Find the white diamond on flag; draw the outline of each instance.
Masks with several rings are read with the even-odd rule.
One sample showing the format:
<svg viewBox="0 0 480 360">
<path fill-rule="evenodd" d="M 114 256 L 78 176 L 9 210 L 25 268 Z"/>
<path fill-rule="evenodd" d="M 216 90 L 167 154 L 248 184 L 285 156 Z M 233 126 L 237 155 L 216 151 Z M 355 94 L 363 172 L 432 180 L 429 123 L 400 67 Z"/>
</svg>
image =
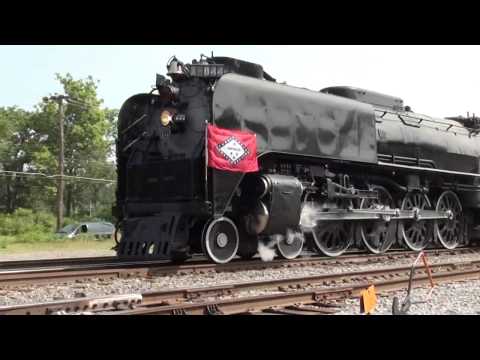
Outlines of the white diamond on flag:
<svg viewBox="0 0 480 360">
<path fill-rule="evenodd" d="M 218 150 L 230 163 L 235 164 L 239 162 L 247 156 L 249 152 L 246 146 L 240 142 L 234 137 L 230 137 L 222 143 L 218 145 Z"/>
</svg>

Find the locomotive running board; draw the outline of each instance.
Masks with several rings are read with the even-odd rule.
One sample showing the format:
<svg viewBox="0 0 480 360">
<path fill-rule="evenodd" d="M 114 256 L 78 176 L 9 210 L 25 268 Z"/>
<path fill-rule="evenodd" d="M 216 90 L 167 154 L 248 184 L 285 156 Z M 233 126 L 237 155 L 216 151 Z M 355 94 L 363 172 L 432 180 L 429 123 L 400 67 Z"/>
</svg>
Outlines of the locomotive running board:
<svg viewBox="0 0 480 360">
<path fill-rule="evenodd" d="M 332 221 L 355 220 L 381 220 L 385 221 L 396 220 L 432 220 L 447 219 L 451 218 L 452 214 L 450 211 L 443 212 L 439 212 L 432 210 L 423 210 L 415 209 L 411 210 L 389 209 L 385 210 L 365 209 L 353 209 L 351 210 L 338 210 L 326 212 L 318 212 L 311 217 L 318 221 Z"/>
<path fill-rule="evenodd" d="M 396 168 L 406 169 L 419 171 L 434 172 L 445 174 L 456 175 L 466 176 L 473 177 L 480 177 L 480 174 L 462 172 L 447 170 L 438 169 L 413 166 L 397 164 L 378 161 L 377 164 L 382 166 L 386 166 Z"/>
</svg>

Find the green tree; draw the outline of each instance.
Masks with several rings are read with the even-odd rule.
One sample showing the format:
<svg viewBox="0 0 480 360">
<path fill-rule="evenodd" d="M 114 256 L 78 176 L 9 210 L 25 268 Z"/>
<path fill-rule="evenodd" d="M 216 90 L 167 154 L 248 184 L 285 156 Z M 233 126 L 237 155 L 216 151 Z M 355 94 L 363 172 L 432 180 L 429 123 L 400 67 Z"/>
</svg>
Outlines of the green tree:
<svg viewBox="0 0 480 360">
<path fill-rule="evenodd" d="M 65 138 L 65 162 L 64 173 L 68 176 L 114 179 L 114 165 L 111 160 L 113 139 L 117 110 L 101 109 L 102 100 L 98 98 L 97 92 L 98 82 L 90 76 L 85 79 L 76 80 L 69 74 L 63 75 L 57 74 L 56 78 L 63 86 L 65 94 L 87 106 L 67 105 L 65 111 L 65 126 L 64 130 Z M 38 131 L 45 133 L 49 137 L 35 155 L 35 165 L 40 170 L 55 169 L 54 173 L 58 172 L 58 142 L 57 106 L 50 102 L 39 104 L 38 121 Z M 65 197 L 66 217 L 78 212 L 91 214 L 91 209 L 96 207 L 99 198 L 99 194 L 106 187 L 106 183 L 71 180 L 66 178 Z"/>
<path fill-rule="evenodd" d="M 69 74 L 63 75 L 57 74 L 56 79 L 62 84 L 65 94 L 87 106 L 67 104 L 65 108 L 65 166 L 64 171 L 66 176 L 111 179 L 115 179 L 114 148 L 118 110 L 102 108 L 102 102 L 97 93 L 98 82 L 90 76 L 85 79 L 75 79 Z M 0 109 L 0 170 L 20 172 L 37 172 L 53 175 L 58 173 L 59 134 L 58 121 L 58 106 L 55 102 L 43 101 L 36 106 L 34 111 L 30 112 L 14 107 Z M 54 179 L 38 176 L 14 176 L 3 173 L 0 177 L 0 200 L 4 211 L 13 212 L 20 207 L 53 212 L 55 207 L 56 183 Z M 80 215 L 107 216 L 114 198 L 114 184 L 74 179 L 66 177 L 65 198 L 66 216 Z"/>
<path fill-rule="evenodd" d="M 41 140 L 41 134 L 37 133 L 33 128 L 33 113 L 14 107 L 0 108 L 0 164 L 2 171 L 19 172 L 28 171 L 32 162 L 32 155 L 37 151 L 37 147 Z M 17 207 L 25 205 L 28 201 L 30 190 L 30 182 L 28 178 L 5 172 L 2 176 L 2 188 L 1 192 L 3 208 L 8 212 L 13 212 Z"/>
</svg>

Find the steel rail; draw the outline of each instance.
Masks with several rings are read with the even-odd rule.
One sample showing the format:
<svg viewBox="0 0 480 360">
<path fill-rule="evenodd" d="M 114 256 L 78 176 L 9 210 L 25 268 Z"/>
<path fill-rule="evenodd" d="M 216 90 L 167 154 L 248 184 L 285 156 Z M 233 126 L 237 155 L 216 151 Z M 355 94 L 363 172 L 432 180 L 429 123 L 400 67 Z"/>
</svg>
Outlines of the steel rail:
<svg viewBox="0 0 480 360">
<path fill-rule="evenodd" d="M 304 257 L 291 260 L 277 259 L 270 262 L 264 262 L 259 259 L 255 259 L 250 261 L 236 260 L 226 264 L 216 264 L 202 260 L 192 260 L 183 264 L 173 264 L 164 260 L 121 261 L 117 260 L 103 263 L 94 259 L 93 264 L 86 263 L 82 264 L 80 259 L 78 264 L 71 265 L 21 269 L 6 269 L 0 271 L 0 286 L 15 286 L 27 284 L 41 284 L 98 278 L 109 279 L 134 277 L 151 277 L 172 274 L 178 274 L 182 275 L 190 273 L 225 272 L 247 270 L 269 269 L 286 267 L 336 265 L 358 264 L 391 261 L 397 259 L 416 257 L 417 252 L 407 251 L 400 251 L 381 254 L 356 254 L 346 255 L 336 258 L 318 256 L 312 257 Z M 427 250 L 426 253 L 430 256 L 452 255 L 480 253 L 480 248 L 462 248 L 453 250 L 441 249 Z"/>
<path fill-rule="evenodd" d="M 12 260 L 0 261 L 0 272 L 7 271 L 48 268 L 52 269 L 56 267 L 60 268 L 72 266 L 80 266 L 87 267 L 97 265 L 102 265 L 137 264 L 158 264 L 173 265 L 169 260 L 144 259 L 136 260 L 126 260 L 113 256 L 102 256 L 100 257 L 82 257 L 43 259 L 25 260 Z M 394 256 L 409 255 L 412 251 L 399 249 L 399 250 L 390 251 L 385 254 L 369 254 L 364 251 L 360 251 L 352 250 L 341 256 L 334 259 L 355 259 L 363 257 L 370 257 L 390 255 Z M 451 250 L 442 248 L 425 250 L 425 252 L 435 255 L 443 253 L 468 252 L 480 252 L 480 246 L 475 247 L 460 247 Z M 194 262 L 202 264 L 207 262 L 203 256 L 195 256 L 182 265 L 192 264 Z M 309 254 L 310 258 L 332 260 L 332 258 L 313 253 Z M 242 262 L 242 260 L 236 259 L 232 262 Z"/>
<path fill-rule="evenodd" d="M 292 260 L 279 259 L 269 262 L 263 262 L 259 260 L 247 261 L 237 260 L 227 264 L 216 264 L 201 260 L 193 260 L 184 264 L 174 265 L 167 261 L 162 260 L 136 261 L 116 261 L 104 263 L 82 264 L 60 267 L 55 267 L 35 269 L 0 271 L 0 285 L 4 286 L 39 283 L 48 283 L 95 278 L 124 278 L 133 276 L 142 277 L 150 277 L 171 274 L 203 273 L 210 272 L 222 272 L 286 267 L 307 266 L 338 265 L 346 265 L 350 263 L 369 263 L 415 257 L 417 253 L 409 251 L 400 251 L 383 254 L 362 254 L 346 255 L 338 258 L 318 257 L 299 258 Z M 478 253 L 480 249 L 472 248 L 464 248 L 451 250 L 443 249 L 427 250 L 428 256 L 454 255 L 465 253 Z"/>
<path fill-rule="evenodd" d="M 289 293 L 271 294 L 222 300 L 215 300 L 203 302 L 167 305 L 156 305 L 118 311 L 99 313 L 106 315 L 173 315 L 178 314 L 193 315 L 216 314 L 227 315 L 242 314 L 279 309 L 284 313 L 283 308 L 301 305 L 320 305 L 319 313 L 326 313 L 322 308 L 327 301 L 338 300 L 360 296 L 361 291 L 371 284 L 375 285 L 377 292 L 383 293 L 403 289 L 408 283 L 410 277 L 406 276 L 389 280 L 376 280 L 366 283 L 354 284 L 350 286 L 344 286 L 331 289 L 324 289 L 302 290 Z M 480 278 L 480 268 L 465 270 L 433 273 L 433 278 L 437 283 Z M 427 274 L 415 278 L 414 287 L 420 287 L 428 284 L 430 280 Z M 311 308 L 304 311 L 309 312 L 316 311 Z"/>
<path fill-rule="evenodd" d="M 0 262 L 0 270 L 36 268 L 56 266 L 62 266 L 80 264 L 89 264 L 111 262 L 118 261 L 118 258 L 114 256 L 103 256 L 101 257 L 88 257 L 68 258 L 46 259 L 24 260 L 9 260 Z"/>
</svg>

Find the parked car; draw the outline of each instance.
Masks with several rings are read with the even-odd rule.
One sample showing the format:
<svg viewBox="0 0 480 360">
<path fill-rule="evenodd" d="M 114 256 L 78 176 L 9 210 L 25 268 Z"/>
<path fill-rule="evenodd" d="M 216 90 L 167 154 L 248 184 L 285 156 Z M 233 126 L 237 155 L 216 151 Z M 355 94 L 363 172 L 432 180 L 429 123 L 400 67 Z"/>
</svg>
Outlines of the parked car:
<svg viewBox="0 0 480 360">
<path fill-rule="evenodd" d="M 93 235 L 96 239 L 105 238 L 112 238 L 115 230 L 115 228 L 113 224 L 106 222 L 89 222 L 87 223 L 83 223 L 71 224 L 64 227 L 57 232 L 57 234 L 63 237 L 74 238 L 80 234 Z"/>
</svg>

